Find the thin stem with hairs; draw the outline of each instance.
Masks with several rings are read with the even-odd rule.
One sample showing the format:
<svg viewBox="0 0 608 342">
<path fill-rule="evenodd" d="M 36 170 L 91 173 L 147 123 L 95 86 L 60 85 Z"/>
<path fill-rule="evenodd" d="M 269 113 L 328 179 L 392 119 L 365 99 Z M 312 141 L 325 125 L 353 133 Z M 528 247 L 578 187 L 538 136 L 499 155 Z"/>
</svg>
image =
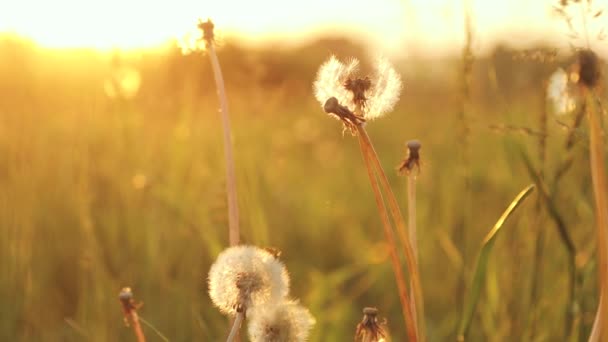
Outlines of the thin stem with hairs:
<svg viewBox="0 0 608 342">
<path fill-rule="evenodd" d="M 199 23 L 199 27 L 203 32 L 203 39 L 205 40 L 212 67 L 218 95 L 220 103 L 220 107 L 223 129 L 223 134 L 226 169 L 226 182 L 228 206 L 229 226 L 229 241 L 231 246 L 239 245 L 239 216 L 237 194 L 236 183 L 235 166 L 232 146 L 228 104 L 222 73 L 218 58 L 215 49 L 215 45 L 213 29 L 214 25 L 209 19 L 208 21 Z"/>
</svg>

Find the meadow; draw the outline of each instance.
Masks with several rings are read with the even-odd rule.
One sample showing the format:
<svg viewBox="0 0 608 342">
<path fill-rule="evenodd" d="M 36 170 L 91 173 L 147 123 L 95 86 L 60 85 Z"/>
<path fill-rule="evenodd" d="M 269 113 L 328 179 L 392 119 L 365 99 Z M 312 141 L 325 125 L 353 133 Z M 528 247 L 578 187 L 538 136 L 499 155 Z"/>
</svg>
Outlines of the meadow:
<svg viewBox="0 0 608 342">
<path fill-rule="evenodd" d="M 0 341 L 133 341 L 133 333 L 124 324 L 117 292 L 129 285 L 143 305 L 138 314 L 172 341 L 223 341 L 228 330 L 228 319 L 215 310 L 207 293 L 206 277 L 211 264 L 228 243 L 224 161 L 219 106 L 212 74 L 205 52 L 183 55 L 176 46 L 137 52 L 43 49 L 27 41 L 8 37 L 0 38 L 0 330 Z M 573 62 L 569 50 L 553 55 L 547 46 L 534 49 L 547 59 L 499 45 L 490 54 L 474 55 L 469 72 L 461 55 L 432 58 L 416 55 L 393 61 L 405 84 L 395 111 L 366 125 L 404 213 L 406 206 L 406 179 L 395 170 L 406 154 L 405 140 L 420 139 L 422 164 L 418 178 L 418 229 L 420 266 L 429 341 L 454 341 L 482 239 L 518 192 L 536 180 L 533 174 L 541 169 L 554 209 L 553 213 L 537 190 L 506 223 L 491 254 L 479 304 L 471 326 L 469 341 L 530 341 L 587 340 L 598 303 L 593 192 L 589 170 L 588 128 L 585 122 L 572 130 L 576 114 L 556 116 L 545 96 L 546 82 L 559 65 L 566 68 Z M 291 292 L 316 318 L 310 341 L 351 341 L 365 306 L 377 307 L 394 341 L 406 339 L 397 293 L 380 222 L 356 139 L 343 132 L 339 121 L 328 118 L 313 96 L 312 85 L 319 65 L 333 53 L 342 58 L 357 57 L 366 65 L 375 52 L 358 43 L 335 37 L 294 48 L 241 46 L 221 41 L 218 52 L 224 73 L 230 109 L 243 243 L 278 248 L 291 276 Z M 572 243 L 569 251 L 556 221 L 556 212 Z M 149 341 L 162 341 L 148 326 L 143 326 Z M 570 159 L 564 174 L 555 182 L 556 171 Z M 528 170 L 521 151 L 529 157 L 536 171 Z M 568 269 L 574 261 L 574 280 Z M 569 135 L 574 144 L 565 148 Z"/>
</svg>

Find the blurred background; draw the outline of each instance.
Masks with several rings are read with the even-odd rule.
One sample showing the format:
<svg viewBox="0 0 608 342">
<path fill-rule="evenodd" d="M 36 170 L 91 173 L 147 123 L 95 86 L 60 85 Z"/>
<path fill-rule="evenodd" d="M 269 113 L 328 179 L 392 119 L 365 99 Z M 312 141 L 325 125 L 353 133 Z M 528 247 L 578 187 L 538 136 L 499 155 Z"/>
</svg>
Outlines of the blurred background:
<svg viewBox="0 0 608 342">
<path fill-rule="evenodd" d="M 429 341 L 453 341 L 481 241 L 516 194 L 541 173 L 572 244 L 569 250 L 545 204 L 534 194 L 509 221 L 497 241 L 471 330 L 471 341 L 526 341 L 587 340 L 597 304 L 593 200 L 588 165 L 587 126 L 575 124 L 579 109 L 559 116 L 545 97 L 548 79 L 560 67 L 570 73 L 574 50 L 588 44 L 605 58 L 607 50 L 601 34 L 605 2 L 582 2 L 563 7 L 552 1 L 310 1 L 299 3 L 272 1 L 220 1 L 213 3 L 120 1 L 55 1 L 51 3 L 30 0 L 4 3 L 0 15 L 0 177 L 0 341 L 132 341 L 132 331 L 125 327 L 117 295 L 122 286 L 132 286 L 136 299 L 145 303 L 139 314 L 173 341 L 223 341 L 229 322 L 210 304 L 205 277 L 213 260 L 228 244 L 224 161 L 219 106 L 207 52 L 182 53 L 179 43 L 192 38 L 198 16 L 215 20 L 219 56 L 226 83 L 232 123 L 242 236 L 245 243 L 278 248 L 291 275 L 293 295 L 317 318 L 311 341 L 351 341 L 365 305 L 378 307 L 395 341 L 406 338 L 398 298 L 379 219 L 356 139 L 342 132 L 341 124 L 325 115 L 311 92 L 318 67 L 331 55 L 360 58 L 365 69 L 377 54 L 389 56 L 404 80 L 402 97 L 393 113 L 366 125 L 405 214 L 406 180 L 394 170 L 406 154 L 404 141 L 415 138 L 422 142 L 422 165 L 418 179 L 418 227 L 421 268 Z M 519 150 L 529 155 L 536 171 L 527 170 Z M 145 330 L 150 341 L 161 341 L 149 328 Z M 573 19 L 556 14 L 555 4 Z"/>
</svg>

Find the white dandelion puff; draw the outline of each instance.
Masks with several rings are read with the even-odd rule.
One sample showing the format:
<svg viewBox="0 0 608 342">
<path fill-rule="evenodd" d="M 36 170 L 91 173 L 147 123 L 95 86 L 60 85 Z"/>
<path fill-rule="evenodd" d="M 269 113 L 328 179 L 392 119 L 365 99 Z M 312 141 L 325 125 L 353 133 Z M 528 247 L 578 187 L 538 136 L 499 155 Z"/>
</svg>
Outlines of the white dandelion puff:
<svg viewBox="0 0 608 342">
<path fill-rule="evenodd" d="M 572 112 L 576 106 L 576 99 L 571 94 L 569 90 L 569 75 L 561 68 L 559 68 L 550 76 L 547 91 L 547 99 L 553 104 L 553 108 L 556 114 L 563 115 Z"/>
<path fill-rule="evenodd" d="M 267 305 L 256 307 L 252 310 L 248 327 L 249 337 L 252 342 L 300 342 L 307 341 L 310 331 L 315 323 L 314 319 L 308 310 L 300 305 L 295 301 L 286 301 L 280 304 L 272 306 Z"/>
<path fill-rule="evenodd" d="M 354 108 L 353 93 L 344 87 L 344 83 L 358 70 L 359 62 L 357 59 L 351 59 L 349 63 L 345 64 L 339 61 L 333 54 L 326 62 L 322 64 L 318 71 L 316 79 L 314 83 L 314 88 L 315 96 L 322 106 L 324 105 L 329 98 L 334 97 L 338 100 L 341 105 Z"/>
<path fill-rule="evenodd" d="M 252 246 L 234 246 L 223 251 L 211 267 L 208 278 L 209 288 L 209 294 L 213 302 L 223 313 L 234 316 L 239 312 L 245 312 L 255 306 L 282 301 L 287 296 L 289 287 L 289 278 L 286 269 L 283 264 L 270 253 L 260 248 Z"/>
<path fill-rule="evenodd" d="M 402 86 L 401 78 L 392 65 L 384 58 L 379 58 L 374 65 L 376 74 L 372 84 L 366 105 L 365 112 L 365 119 L 372 119 L 377 118 L 392 110 L 399 99 Z"/>
<path fill-rule="evenodd" d="M 314 85 L 315 96 L 322 106 L 325 106 L 327 100 L 333 97 L 337 99 L 338 103 L 366 119 L 375 119 L 392 110 L 398 100 L 402 86 L 401 78 L 392 65 L 384 58 L 378 58 L 374 65 L 375 74 L 371 77 L 358 78 L 354 76 L 358 70 L 359 62 L 355 58 L 346 64 L 339 61 L 335 56 L 331 56 L 319 69 Z"/>
</svg>

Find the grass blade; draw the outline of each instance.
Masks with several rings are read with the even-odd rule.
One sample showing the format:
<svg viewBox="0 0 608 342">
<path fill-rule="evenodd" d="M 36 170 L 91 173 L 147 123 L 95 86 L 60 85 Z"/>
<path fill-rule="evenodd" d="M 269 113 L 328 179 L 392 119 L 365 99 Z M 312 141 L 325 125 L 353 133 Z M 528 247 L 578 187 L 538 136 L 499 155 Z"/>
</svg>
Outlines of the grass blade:
<svg viewBox="0 0 608 342">
<path fill-rule="evenodd" d="M 503 213 L 491 230 L 484 239 L 477 262 L 471 286 L 464 305 L 464 309 L 458 329 L 458 341 L 464 341 L 468 332 L 471 322 L 481 291 L 482 283 L 486 273 L 487 263 L 493 247 L 497 235 L 506 221 L 515 210 L 532 191 L 535 186 L 531 185 L 522 190 Z"/>
</svg>

